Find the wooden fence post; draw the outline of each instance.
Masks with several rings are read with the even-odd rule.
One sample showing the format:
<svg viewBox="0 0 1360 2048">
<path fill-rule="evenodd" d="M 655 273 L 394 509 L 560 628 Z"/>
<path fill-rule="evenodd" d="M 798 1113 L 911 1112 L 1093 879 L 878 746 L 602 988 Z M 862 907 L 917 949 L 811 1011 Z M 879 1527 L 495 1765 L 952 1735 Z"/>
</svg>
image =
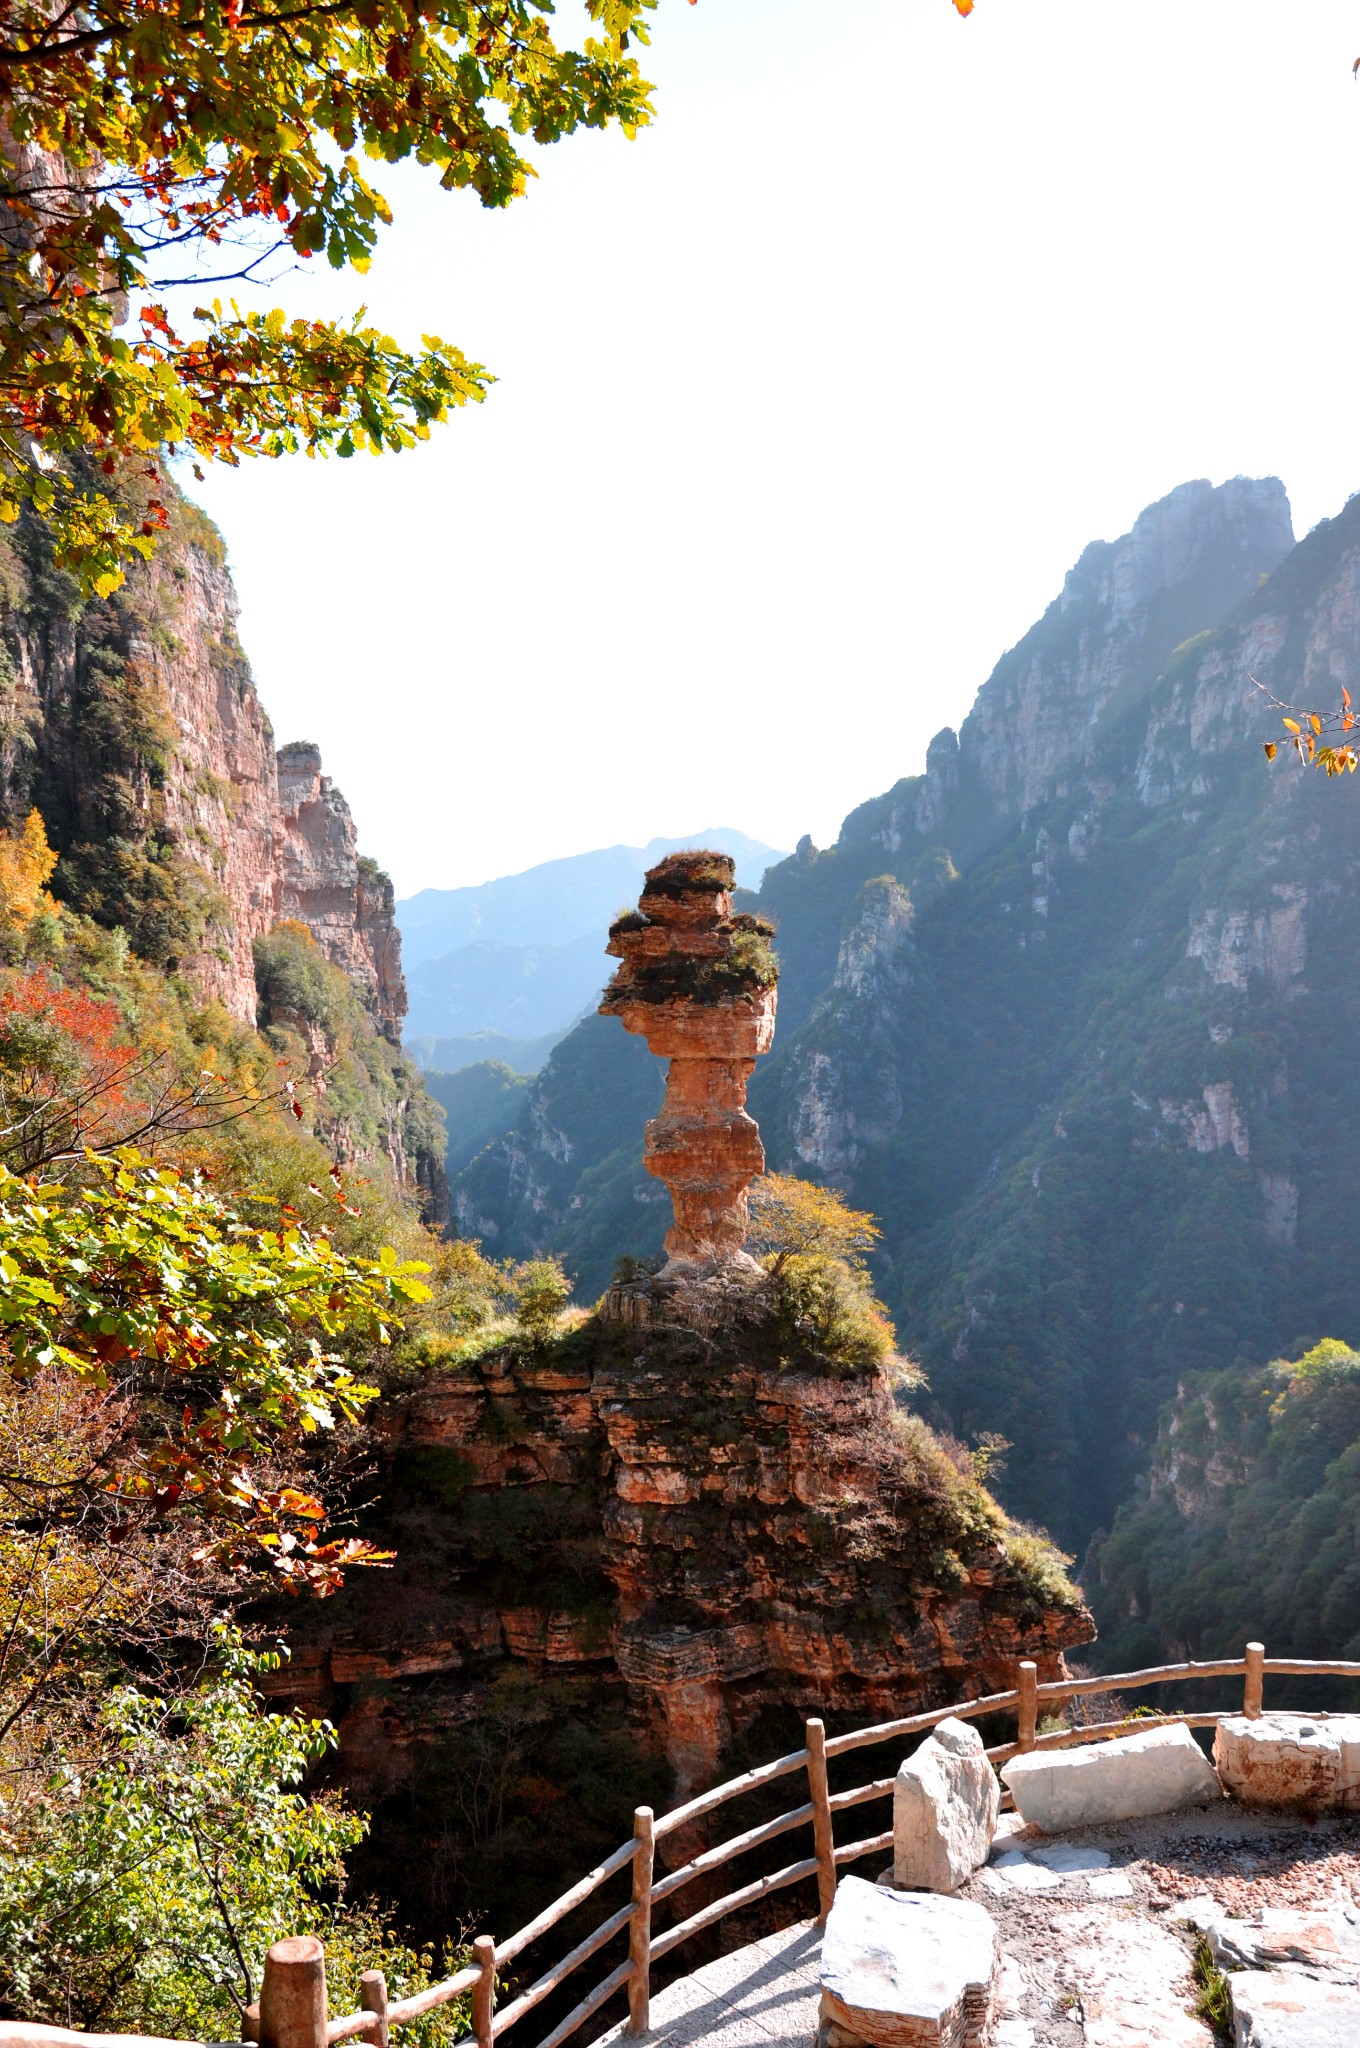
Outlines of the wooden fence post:
<svg viewBox="0 0 1360 2048">
<path fill-rule="evenodd" d="M 814 1847 L 818 1865 L 817 1875 L 819 1906 L 818 1920 L 823 1926 L 834 1902 L 836 1887 L 833 1824 L 829 1795 L 824 1723 L 819 1717 L 806 1722 L 809 1790 L 813 1811 Z"/>
<path fill-rule="evenodd" d="M 260 2007 L 258 2000 L 253 2003 L 243 2006 L 241 2012 L 241 2043 L 258 2043 L 260 2039 Z"/>
<path fill-rule="evenodd" d="M 1031 1752 L 1035 1747 L 1038 1712 L 1037 1689 L 1037 1664 L 1030 1660 L 1020 1660 L 1018 1670 L 1018 1745 L 1022 1753 Z"/>
<path fill-rule="evenodd" d="M 259 2007 L 259 2040 L 262 2048 L 326 2048 L 328 2011 L 323 1943 L 313 1936 L 296 1936 L 277 1942 L 267 1951 Z"/>
<path fill-rule="evenodd" d="M 473 1942 L 474 1960 L 481 1971 L 472 1993 L 473 2034 L 479 2048 L 492 2048 L 495 1998 L 495 1943 L 493 1937 L 479 1936 Z"/>
<path fill-rule="evenodd" d="M 629 1926 L 630 1958 L 634 1969 L 628 1983 L 629 2016 L 628 2033 L 635 2036 L 645 2034 L 649 2028 L 651 1919 L 654 1860 L 654 1816 L 651 1807 L 639 1807 L 635 1812 L 635 1847 L 632 1868 L 632 1894 L 635 1910 Z"/>
<path fill-rule="evenodd" d="M 364 2036 L 376 2048 L 389 2048 L 390 2030 L 387 2022 L 388 1992 L 384 1973 L 378 1970 L 369 1970 L 362 1973 L 360 1979 L 360 2008 L 374 2014 L 374 2023 Z"/>
<path fill-rule="evenodd" d="M 1260 1718 L 1262 1711 L 1264 1672 L 1264 1647 L 1259 1641 L 1246 1644 L 1245 1658 L 1246 1666 L 1243 1713 L 1247 1719 Z"/>
</svg>

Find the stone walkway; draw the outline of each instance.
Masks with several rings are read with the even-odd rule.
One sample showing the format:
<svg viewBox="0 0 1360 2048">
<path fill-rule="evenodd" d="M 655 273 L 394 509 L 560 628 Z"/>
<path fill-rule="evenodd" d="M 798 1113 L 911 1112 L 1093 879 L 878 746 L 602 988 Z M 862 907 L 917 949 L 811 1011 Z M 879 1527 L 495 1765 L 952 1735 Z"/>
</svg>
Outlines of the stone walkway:
<svg viewBox="0 0 1360 2048">
<path fill-rule="evenodd" d="M 989 1909 L 997 1925 L 1002 1953 L 993 2048 L 1213 2048 L 1213 2031 L 1194 2013 L 1193 1945 L 1204 1906 L 1239 1916 L 1286 1908 L 1311 1914 L 1348 1908 L 1360 1923 L 1360 1815 L 1313 1822 L 1243 1810 L 1225 1802 L 1220 1807 L 1044 1838 L 1007 1816 L 991 1862 L 965 1890 Z M 648 2042 L 675 2048 L 704 2043 L 716 2048 L 811 2048 L 818 2021 L 820 1929 L 807 1920 L 721 1958 L 654 1995 Z M 1360 2033 L 1343 2025 L 1335 2040 L 1360 2048 Z M 622 2024 L 602 2038 L 624 2047 Z M 1341 1974 L 1354 1984 L 1355 1963 Z"/>
<path fill-rule="evenodd" d="M 717 2048 L 767 2048 L 767 2044 L 780 2044 L 780 2048 L 810 2048 L 818 2020 L 821 1929 L 809 1920 L 773 1934 L 713 1962 L 652 1996 L 650 2011 L 651 2026 L 645 2041 L 680 2048 L 701 2042 L 717 2044 Z M 629 2039 L 624 2024 L 605 2034 L 595 2048 Z"/>
</svg>

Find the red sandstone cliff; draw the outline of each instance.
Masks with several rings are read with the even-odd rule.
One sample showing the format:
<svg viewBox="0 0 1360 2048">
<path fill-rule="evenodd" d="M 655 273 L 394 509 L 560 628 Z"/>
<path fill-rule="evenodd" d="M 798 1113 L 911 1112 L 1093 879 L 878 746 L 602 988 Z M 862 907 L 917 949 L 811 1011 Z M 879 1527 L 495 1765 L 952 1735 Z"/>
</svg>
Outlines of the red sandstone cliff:
<svg viewBox="0 0 1360 2048">
<path fill-rule="evenodd" d="M 1092 1637 L 1090 1618 L 1049 1557 L 1043 1560 L 916 1420 L 899 1413 L 883 1370 L 832 1373 L 808 1357 L 791 1362 L 757 1325 L 708 1334 L 672 1326 L 638 1333 L 593 1321 L 541 1352 L 503 1351 L 384 1406 L 380 1524 L 399 1552 L 391 1574 L 355 1576 L 334 1603 L 297 1619 L 291 1660 L 275 1690 L 338 1720 L 345 1782 L 366 1802 L 439 1778 L 506 1694 L 550 1695 L 560 1718 L 621 1705 L 642 1754 L 665 1758 L 679 1795 L 720 1775 L 736 1741 L 762 1716 L 820 1713 L 862 1723 L 1012 1684 L 1021 1655 L 1056 1676 L 1063 1651 Z"/>
<path fill-rule="evenodd" d="M 353 978 L 383 1035 L 398 1043 L 406 1002 L 391 884 L 372 863 L 359 858 L 349 807 L 320 770 L 319 751 L 305 742 L 278 751 L 236 633 L 237 600 L 218 535 L 194 509 L 180 501 L 166 543 L 112 600 L 85 603 L 47 556 L 41 532 L 28 525 L 0 548 L 0 824 L 37 802 L 63 860 L 55 887 L 105 923 L 124 923 L 139 951 L 183 971 L 242 1022 L 255 1023 L 256 999 L 251 942 L 286 917 L 304 922 L 327 956 Z"/>
</svg>

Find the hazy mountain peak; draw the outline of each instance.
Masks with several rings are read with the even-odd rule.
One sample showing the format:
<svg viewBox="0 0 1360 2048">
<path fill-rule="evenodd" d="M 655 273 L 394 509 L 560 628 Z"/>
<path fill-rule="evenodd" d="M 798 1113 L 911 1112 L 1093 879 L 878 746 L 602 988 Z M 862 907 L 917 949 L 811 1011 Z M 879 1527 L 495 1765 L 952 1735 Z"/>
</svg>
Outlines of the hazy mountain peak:
<svg viewBox="0 0 1360 2048">
<path fill-rule="evenodd" d="M 524 871 L 454 890 L 426 889 L 398 903 L 397 914 L 408 970 L 479 940 L 505 945 L 559 946 L 598 932 L 603 947 L 604 931 L 622 903 L 636 898 L 646 869 L 668 853 L 689 848 L 710 848 L 731 854 L 736 861 L 739 887 L 758 888 L 765 868 L 786 855 L 733 828 L 720 826 L 677 837 L 655 837 L 643 848 L 619 844 L 540 863 Z"/>
<path fill-rule="evenodd" d="M 1238 478 L 1215 487 L 1204 478 L 1183 484 L 1142 511 L 1130 531 L 1113 542 L 1093 541 L 1068 573 L 1062 591 L 1031 630 L 997 663 L 960 732 L 961 764 L 1007 812 L 1026 812 L 1052 794 L 1061 780 L 1086 762 L 1095 730 L 1116 694 L 1122 703 L 1152 685 L 1173 650 L 1191 635 L 1221 620 L 1250 597 L 1262 577 L 1274 571 L 1295 545 L 1288 497 L 1279 478 Z"/>
</svg>

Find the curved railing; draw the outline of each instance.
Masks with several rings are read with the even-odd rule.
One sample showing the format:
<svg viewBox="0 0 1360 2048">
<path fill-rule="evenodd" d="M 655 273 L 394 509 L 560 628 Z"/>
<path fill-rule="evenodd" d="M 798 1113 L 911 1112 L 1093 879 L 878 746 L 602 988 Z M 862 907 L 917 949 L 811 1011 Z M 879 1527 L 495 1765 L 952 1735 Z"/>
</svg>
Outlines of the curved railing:
<svg viewBox="0 0 1360 2048">
<path fill-rule="evenodd" d="M 309 1937 L 277 1943 L 267 1958 L 261 2000 L 244 2014 L 243 2039 L 271 2048 L 321 2048 L 358 2035 L 378 2048 L 389 2048 L 391 2030 L 471 1993 L 471 2042 L 490 2048 L 626 1928 L 629 1956 L 601 1979 L 535 2046 L 560 2048 L 603 2004 L 627 1987 L 630 2034 L 647 2031 L 652 1964 L 738 1909 L 789 1885 L 816 1876 L 820 1920 L 831 1908 L 838 1867 L 891 1848 L 892 1828 L 840 1845 L 834 1840 L 837 1815 L 891 1796 L 896 1774 L 832 1794 L 827 1761 L 851 1752 L 925 1732 L 949 1716 L 967 1719 L 1015 1713 L 1017 1738 L 985 1752 L 997 1766 L 1017 1754 L 1080 1743 L 1161 1725 L 1215 1726 L 1228 1712 L 1260 1717 L 1266 1675 L 1360 1676 L 1360 1662 L 1266 1658 L 1262 1645 L 1252 1643 L 1243 1658 L 1173 1664 L 1122 1674 L 1039 1683 L 1033 1662 L 1019 1662 L 1015 1689 L 828 1737 L 821 1719 L 808 1720 L 806 1747 L 735 1777 L 655 1819 L 650 1808 L 636 1809 L 634 1835 L 514 1935 L 503 1941 L 477 1937 L 472 1965 L 421 1992 L 390 2004 L 382 1972 L 368 1971 L 361 1980 L 361 2010 L 338 2018 L 326 2013 L 323 1945 Z M 1133 1691 L 1162 1684 L 1243 1677 L 1242 1707 L 1204 1713 L 1146 1713 L 1038 1734 L 1041 1708 L 1063 1709 L 1078 1697 Z M 808 1797 L 802 1803 L 699 1854 L 658 1878 L 654 1868 L 655 1843 L 736 1799 L 798 1772 L 806 1776 Z M 616 1875 L 631 1867 L 631 1898 L 499 2010 L 496 2005 L 496 1977 Z M 813 1852 L 744 1884 L 654 1935 L 652 1909 L 701 1877 L 785 1834 L 810 1826 Z M 0 2044 L 37 2041 L 97 2048 L 103 2038 L 51 2029 L 0 2027 Z"/>
</svg>

